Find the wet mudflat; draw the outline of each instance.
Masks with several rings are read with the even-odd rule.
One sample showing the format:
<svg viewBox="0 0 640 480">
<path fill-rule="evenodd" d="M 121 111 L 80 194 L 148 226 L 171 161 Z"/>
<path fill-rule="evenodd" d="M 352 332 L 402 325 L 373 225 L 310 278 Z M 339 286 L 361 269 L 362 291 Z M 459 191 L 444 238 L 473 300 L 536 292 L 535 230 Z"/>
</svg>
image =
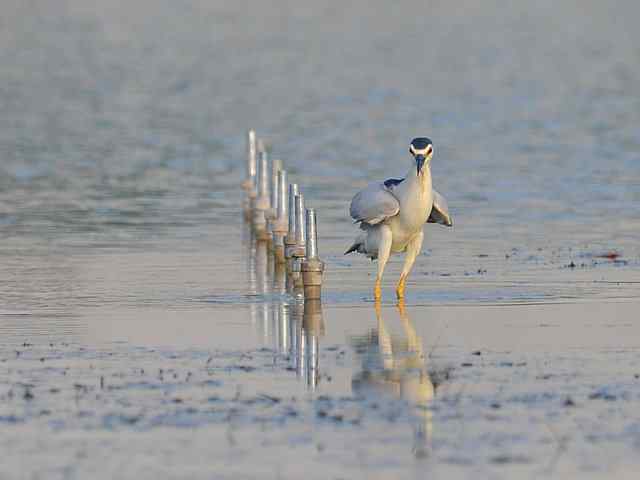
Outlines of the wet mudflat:
<svg viewBox="0 0 640 480">
<path fill-rule="evenodd" d="M 328 284 L 324 304 L 306 302 L 287 292 L 283 274 L 269 262 L 262 245 L 236 243 L 227 253 L 247 253 L 245 294 L 216 294 L 184 299 L 170 307 L 150 299 L 147 304 L 81 307 L 72 314 L 37 315 L 33 312 L 3 312 L 1 330 L 5 340 L 0 351 L 2 447 L 16 461 L 3 464 L 8 477 L 47 478 L 187 476 L 193 478 L 380 478 L 388 476 L 421 477 L 426 473 L 457 478 L 475 474 L 500 478 L 574 475 L 599 477 L 605 473 L 625 478 L 637 468 L 640 430 L 635 408 L 640 400 L 640 337 L 636 299 L 546 300 L 518 292 L 507 301 L 481 300 L 453 301 L 438 294 L 442 288 L 510 291 L 494 279 L 456 287 L 466 276 L 453 275 L 449 285 L 427 275 L 410 282 L 412 294 L 405 306 L 387 302 L 376 308 L 365 286 L 349 293 Z M 611 266 L 590 268 L 590 272 L 622 279 L 629 270 Z M 159 269 L 157 259 L 146 265 L 142 254 L 136 270 Z M 635 283 L 620 280 L 618 288 L 632 296 Z M 117 262 L 111 262 L 109 275 L 119 279 Z M 142 294 L 146 287 L 138 285 L 132 293 Z"/>
<path fill-rule="evenodd" d="M 637 317 L 640 282 L 638 125 L 639 121 L 638 2 L 570 2 L 433 4 L 424 14 L 422 2 L 295 3 L 278 8 L 234 2 L 71 1 L 7 3 L 0 31 L 0 355 L 0 478 L 423 478 L 427 475 L 445 478 L 635 478 L 640 462 L 640 335 Z M 434 139 L 433 185 L 449 199 L 454 229 L 427 226 L 424 250 L 408 280 L 406 305 L 397 307 L 392 293 L 402 260 L 393 257 L 386 269 L 381 307 L 372 302 L 373 265 L 367 259 L 342 255 L 356 233 L 347 213 L 351 195 L 370 181 L 401 177 L 409 167 L 408 141 L 419 134 Z M 290 292 L 263 245 L 253 242 L 241 219 L 245 129 L 250 126 L 266 138 L 318 213 L 320 255 L 327 265 L 322 304 L 306 304 Z"/>
</svg>

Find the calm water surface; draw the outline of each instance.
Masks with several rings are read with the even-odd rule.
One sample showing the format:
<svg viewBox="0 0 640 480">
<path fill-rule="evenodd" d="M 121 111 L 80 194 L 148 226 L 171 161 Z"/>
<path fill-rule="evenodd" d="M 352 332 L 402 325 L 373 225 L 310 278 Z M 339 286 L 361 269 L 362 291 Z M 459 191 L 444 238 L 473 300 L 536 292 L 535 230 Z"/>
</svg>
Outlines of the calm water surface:
<svg viewBox="0 0 640 480">
<path fill-rule="evenodd" d="M 0 352 L 0 439 L 18 460 L 46 448 L 29 471 L 9 462 L 1 474 L 21 478 L 178 475 L 190 470 L 194 478 L 294 477 L 314 465 L 324 465 L 332 476 L 422 475 L 425 462 L 442 475 L 538 476 L 564 472 L 627 474 L 637 465 L 640 428 L 630 412 L 638 397 L 638 338 L 634 319 L 640 287 L 640 135 L 640 43 L 638 2 L 541 2 L 513 5 L 500 2 L 308 2 L 110 1 L 8 1 L 0 17 Z M 424 250 L 409 281 L 406 312 L 387 304 L 377 314 L 371 302 L 373 265 L 363 258 L 341 256 L 356 232 L 347 213 L 350 196 L 369 181 L 402 176 L 411 165 L 407 142 L 421 134 L 434 139 L 433 184 L 450 202 L 455 228 L 428 227 Z M 281 278 L 247 235 L 240 214 L 246 128 L 253 127 L 270 143 L 319 214 L 320 252 L 327 265 L 324 302 L 320 311 L 309 310 L 282 292 Z M 390 302 L 402 259 L 395 258 L 387 269 L 384 300 Z M 292 445 L 303 445 L 298 461 L 274 461 Z M 592 445 L 605 445 L 607 462 L 593 455 Z M 567 398 L 580 407 L 571 418 L 565 416 Z M 156 450 L 160 438 L 174 440 Z"/>
</svg>

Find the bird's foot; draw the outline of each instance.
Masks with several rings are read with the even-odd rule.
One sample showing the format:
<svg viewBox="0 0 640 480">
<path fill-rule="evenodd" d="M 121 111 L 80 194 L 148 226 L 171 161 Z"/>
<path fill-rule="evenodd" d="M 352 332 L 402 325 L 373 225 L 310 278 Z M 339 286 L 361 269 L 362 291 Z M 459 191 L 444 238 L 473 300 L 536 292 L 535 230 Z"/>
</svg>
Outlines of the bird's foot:
<svg viewBox="0 0 640 480">
<path fill-rule="evenodd" d="M 377 303 L 378 302 L 381 300 L 381 288 L 380 281 L 378 280 L 376 280 L 374 287 L 374 299 Z"/>
<path fill-rule="evenodd" d="M 402 300 L 404 299 L 405 281 L 405 277 L 401 277 L 399 282 L 396 288 L 396 293 L 398 300 Z"/>
</svg>

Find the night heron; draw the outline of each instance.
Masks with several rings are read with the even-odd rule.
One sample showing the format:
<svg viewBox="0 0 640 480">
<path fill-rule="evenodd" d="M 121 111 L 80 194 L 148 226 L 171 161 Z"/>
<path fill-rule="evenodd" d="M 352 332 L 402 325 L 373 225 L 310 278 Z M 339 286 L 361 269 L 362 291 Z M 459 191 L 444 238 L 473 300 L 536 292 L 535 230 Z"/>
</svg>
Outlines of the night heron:
<svg viewBox="0 0 640 480">
<path fill-rule="evenodd" d="M 382 275 L 390 253 L 406 252 L 405 261 L 396 290 L 397 297 L 401 300 L 404 296 L 405 281 L 421 249 L 423 241 L 423 225 L 428 222 L 451 226 L 452 222 L 445 198 L 432 189 L 430 164 L 433 154 L 433 145 L 429 138 L 416 138 L 411 141 L 409 151 L 414 156 L 415 164 L 408 172 L 404 179 L 389 179 L 380 183 L 373 183 L 355 195 L 351 202 L 350 215 L 363 231 L 345 254 L 356 251 L 379 261 L 374 290 L 374 299 L 379 300 L 381 296 L 381 283 Z"/>
</svg>

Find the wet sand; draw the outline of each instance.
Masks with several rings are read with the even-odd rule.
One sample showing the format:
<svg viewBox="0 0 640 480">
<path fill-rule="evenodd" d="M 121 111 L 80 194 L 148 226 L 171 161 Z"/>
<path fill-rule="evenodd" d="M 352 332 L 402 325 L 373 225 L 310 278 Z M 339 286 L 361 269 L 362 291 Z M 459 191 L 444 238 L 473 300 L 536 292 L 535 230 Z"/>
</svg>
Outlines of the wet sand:
<svg viewBox="0 0 640 480">
<path fill-rule="evenodd" d="M 640 328 L 636 321 L 639 304 L 635 299 L 527 299 L 517 292 L 508 300 L 452 300 L 424 288 L 451 289 L 466 276 L 411 280 L 405 306 L 387 302 L 376 308 L 367 289 L 337 292 L 339 265 L 330 273 L 323 303 L 306 303 L 285 292 L 283 278 L 262 259 L 261 247 L 240 243 L 228 249 L 229 259 L 246 253 L 247 269 L 236 281 L 246 284 L 244 296 L 232 293 L 185 298 L 169 307 L 152 300 L 134 305 L 78 307 L 74 312 L 38 316 L 31 312 L 2 312 L 0 326 L 5 341 L 0 351 L 2 447 L 8 459 L 0 473 L 10 478 L 169 478 L 365 478 L 442 476 L 467 479 L 470 475 L 497 478 L 565 477 L 569 476 L 630 478 L 639 466 L 640 428 L 635 412 L 640 393 Z M 156 256 L 141 254 L 121 263 L 112 260 L 99 265 L 104 278 L 121 278 L 122 267 L 150 274 L 168 269 Z M 191 273 L 195 292 L 211 282 L 210 276 Z M 458 288 L 470 291 L 484 289 L 482 276 Z M 186 257 L 172 268 L 183 275 L 194 266 Z M 139 282 L 130 294 L 140 299 L 146 287 Z M 634 272 L 613 270 L 619 280 Z M 509 293 L 503 281 L 486 280 Z M 220 276 L 212 291 L 224 291 Z M 566 272 L 559 266 L 555 285 Z M 621 289 L 638 288 L 620 281 Z M 393 292 L 388 280 L 384 296 Z"/>
<path fill-rule="evenodd" d="M 28 343 L 2 348 L 2 449 L 12 461 L 2 463 L 7 478 L 123 477 L 258 478 L 382 478 L 387 476 L 422 477 L 426 472 L 455 478 L 476 475 L 502 478 L 570 475 L 630 478 L 637 467 L 640 427 L 636 415 L 640 377 L 637 302 L 548 305 L 453 307 L 383 307 L 377 317 L 373 307 L 352 308 L 330 307 L 309 315 L 302 305 L 278 305 L 295 324 L 292 332 L 307 346 L 294 348 L 233 309 L 224 309 L 224 321 L 212 322 L 215 312 L 167 315 L 166 311 L 129 312 L 120 323 L 87 320 L 88 333 L 74 342 Z"/>
</svg>

